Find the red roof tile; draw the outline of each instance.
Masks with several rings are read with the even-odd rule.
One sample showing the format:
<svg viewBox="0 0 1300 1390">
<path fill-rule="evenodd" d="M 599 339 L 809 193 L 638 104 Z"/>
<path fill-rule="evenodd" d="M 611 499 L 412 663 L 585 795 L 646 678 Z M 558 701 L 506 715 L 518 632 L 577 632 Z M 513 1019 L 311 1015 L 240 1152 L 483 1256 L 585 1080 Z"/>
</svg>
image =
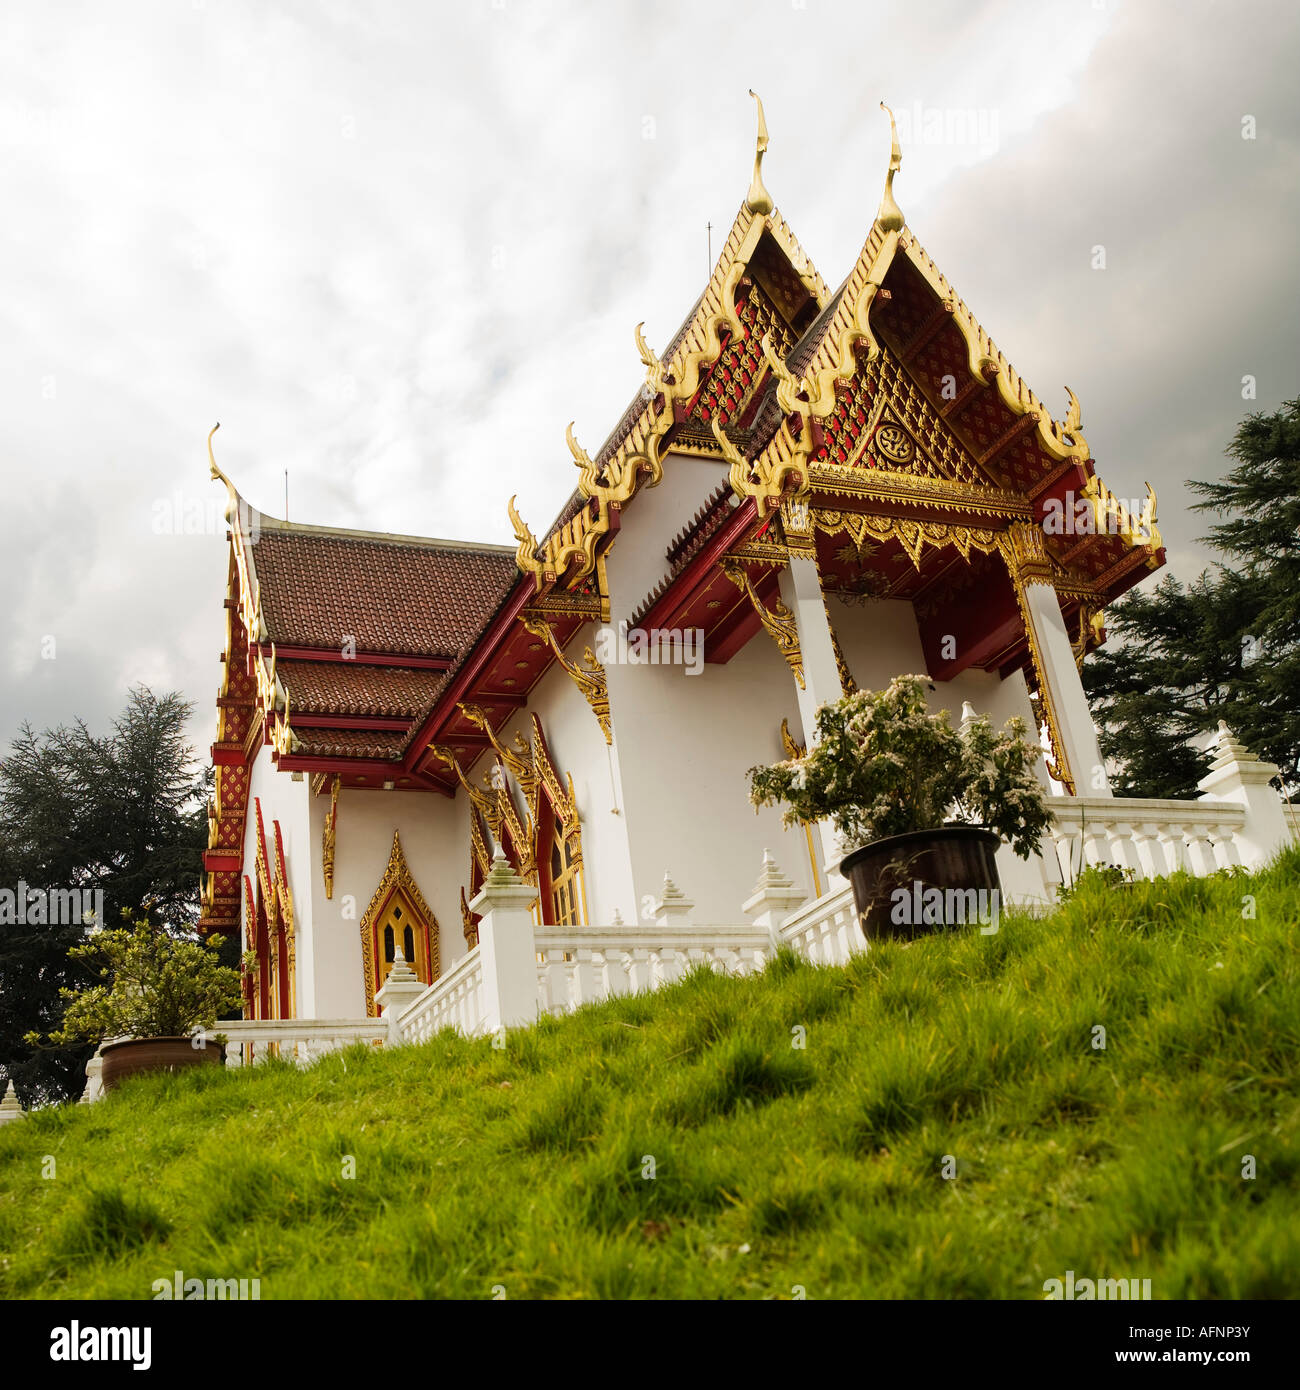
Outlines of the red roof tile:
<svg viewBox="0 0 1300 1390">
<path fill-rule="evenodd" d="M 445 680 L 445 672 L 426 669 L 392 668 L 363 663 L 279 660 L 275 670 L 290 694 L 292 715 L 311 713 L 329 715 L 369 715 L 412 718 L 433 699 Z"/>
<path fill-rule="evenodd" d="M 294 756 L 373 759 L 388 762 L 398 762 L 407 735 L 399 732 L 321 729 L 307 727 L 294 729 L 298 742 Z"/>
<path fill-rule="evenodd" d="M 455 656 L 466 648 L 517 576 L 513 549 L 282 526 L 267 518 L 251 551 L 270 640 L 280 644 L 342 649 L 345 639 L 352 638 L 358 651 L 400 655 Z"/>
</svg>

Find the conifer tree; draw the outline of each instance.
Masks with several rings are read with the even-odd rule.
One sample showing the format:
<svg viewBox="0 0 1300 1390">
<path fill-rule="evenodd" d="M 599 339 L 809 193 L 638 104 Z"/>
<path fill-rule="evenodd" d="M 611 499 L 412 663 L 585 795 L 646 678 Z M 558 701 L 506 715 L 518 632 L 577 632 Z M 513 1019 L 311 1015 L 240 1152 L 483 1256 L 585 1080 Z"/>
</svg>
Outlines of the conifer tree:
<svg viewBox="0 0 1300 1390">
<path fill-rule="evenodd" d="M 201 852 L 206 842 L 206 782 L 185 734 L 193 706 L 176 693 L 159 696 L 138 686 L 108 736 L 95 736 L 82 721 L 37 733 L 25 724 L 0 764 L 0 885 L 14 895 L 21 884 L 39 891 L 77 889 L 87 896 L 102 890 L 104 926 L 118 927 L 123 914 L 181 932 L 193 925 L 197 914 Z M 64 1010 L 59 988 L 85 986 L 84 969 L 69 961 L 66 952 L 86 935 L 86 922 L 0 921 L 0 1071 L 12 1078 L 26 1104 L 76 1097 L 82 1089 L 87 1048 L 33 1049 L 22 1041 L 27 1032 L 55 1032 Z"/>
<path fill-rule="evenodd" d="M 1113 785 L 1119 794 L 1162 797 L 1193 797 L 1210 761 L 1186 740 L 1214 730 L 1221 719 L 1250 750 L 1280 766 L 1280 781 L 1290 794 L 1300 788 L 1300 398 L 1296 398 L 1271 415 L 1255 414 L 1241 423 L 1226 451 L 1234 466 L 1220 482 L 1190 481 L 1188 487 L 1202 499 L 1193 509 L 1220 517 L 1204 539 L 1226 557 L 1186 586 L 1170 576 L 1149 592 L 1132 592 L 1107 611 L 1107 623 L 1116 639 L 1085 664 L 1084 683 L 1100 728 L 1102 751 L 1121 766 Z"/>
</svg>

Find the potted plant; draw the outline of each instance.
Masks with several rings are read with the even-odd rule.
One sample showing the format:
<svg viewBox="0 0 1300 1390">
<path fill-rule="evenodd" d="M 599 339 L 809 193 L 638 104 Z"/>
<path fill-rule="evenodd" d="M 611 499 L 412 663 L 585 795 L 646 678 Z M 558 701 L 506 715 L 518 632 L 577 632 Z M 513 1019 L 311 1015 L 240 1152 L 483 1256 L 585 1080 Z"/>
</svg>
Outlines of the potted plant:
<svg viewBox="0 0 1300 1390">
<path fill-rule="evenodd" d="M 818 710 L 816 743 L 804 757 L 750 770 L 750 799 L 756 807 L 784 801 L 786 825 L 830 818 L 846 852 L 840 867 L 852 885 L 860 924 L 868 940 L 882 936 L 911 936 L 939 925 L 951 926 L 996 913 L 1000 892 L 994 852 L 1004 839 L 1019 857 L 1028 859 L 1052 817 L 1034 767 L 1042 752 L 1026 736 L 1024 721 L 1014 717 L 997 733 L 986 717 L 967 718 L 959 731 L 952 727 L 947 710 L 933 715 L 926 710 L 924 676 L 900 676 L 881 692 L 859 691 Z"/>
<path fill-rule="evenodd" d="M 201 941 L 183 939 L 143 920 L 117 930 L 94 932 L 86 941 L 70 949 L 69 956 L 96 968 L 101 982 L 79 991 L 64 988 L 61 992 L 68 1001 L 61 1029 L 50 1037 L 55 1044 L 114 1039 L 101 1047 L 103 1087 L 110 1091 L 132 1074 L 224 1061 L 224 1039 L 197 1032 L 240 1005 L 240 973 L 221 964 L 217 955 L 223 939 L 216 935 Z M 39 1044 L 39 1035 L 28 1034 L 28 1043 Z"/>
</svg>

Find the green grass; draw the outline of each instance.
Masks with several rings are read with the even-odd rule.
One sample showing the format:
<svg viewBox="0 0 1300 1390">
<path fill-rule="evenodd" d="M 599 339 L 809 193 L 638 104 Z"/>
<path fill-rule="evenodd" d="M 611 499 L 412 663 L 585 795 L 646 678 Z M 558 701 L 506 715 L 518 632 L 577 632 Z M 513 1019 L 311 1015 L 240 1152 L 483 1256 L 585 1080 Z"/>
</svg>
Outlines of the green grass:
<svg viewBox="0 0 1300 1390">
<path fill-rule="evenodd" d="M 421 1047 L 339 1053 L 304 1073 L 278 1063 L 240 1073 L 203 1069 L 135 1081 L 99 1105 L 51 1109 L 0 1129 L 0 1297 L 150 1297 L 156 1278 L 260 1278 L 262 1298 L 526 1297 L 1039 1298 L 1049 1277 L 1151 1278 L 1155 1298 L 1290 1297 L 1300 1259 L 1300 992 L 1295 935 L 1300 913 L 1300 853 L 1260 875 L 1173 880 L 1116 891 L 1089 884 L 1048 919 L 1006 915 L 996 936 L 965 933 L 882 947 L 844 968 L 820 969 L 783 955 L 760 977 L 742 981 L 701 972 L 658 994 L 617 999 L 509 1036 L 504 1051 L 446 1034 Z M 1253 1154 L 1257 1176 L 1243 1179 L 1243 1156 Z"/>
</svg>

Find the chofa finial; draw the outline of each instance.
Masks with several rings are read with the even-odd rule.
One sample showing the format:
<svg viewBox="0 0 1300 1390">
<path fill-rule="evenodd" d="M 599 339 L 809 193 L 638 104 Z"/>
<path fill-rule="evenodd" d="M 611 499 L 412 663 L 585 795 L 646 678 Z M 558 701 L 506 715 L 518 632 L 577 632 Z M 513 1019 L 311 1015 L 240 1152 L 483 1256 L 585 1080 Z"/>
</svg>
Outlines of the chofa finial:
<svg viewBox="0 0 1300 1390">
<path fill-rule="evenodd" d="M 892 188 L 894 175 L 901 169 L 901 153 L 895 120 L 892 110 L 881 100 L 880 107 L 889 115 L 891 130 L 891 155 L 882 198 L 876 220 L 884 231 L 901 231 L 904 224 L 904 217 L 894 197 Z"/>
<path fill-rule="evenodd" d="M 773 211 L 774 204 L 762 181 L 761 167 L 763 156 L 768 147 L 769 139 L 761 99 L 751 88 L 749 93 L 757 103 L 757 129 L 756 150 L 753 175 L 750 188 L 745 201 L 746 207 L 756 215 L 765 215 Z"/>
</svg>

